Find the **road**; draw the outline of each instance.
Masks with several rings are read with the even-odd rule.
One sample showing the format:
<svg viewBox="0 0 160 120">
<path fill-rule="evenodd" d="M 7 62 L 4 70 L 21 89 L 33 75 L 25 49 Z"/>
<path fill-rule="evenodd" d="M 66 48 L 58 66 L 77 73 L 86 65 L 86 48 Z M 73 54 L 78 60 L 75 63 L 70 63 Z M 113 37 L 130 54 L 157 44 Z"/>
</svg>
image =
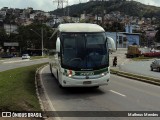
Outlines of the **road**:
<svg viewBox="0 0 160 120">
<path fill-rule="evenodd" d="M 157 70 L 151 71 L 150 66 L 150 64 L 154 61 L 151 60 L 149 61 L 134 61 L 124 64 L 126 65 L 121 65 L 120 68 L 122 70 L 128 72 L 142 75 L 147 76 L 158 78 L 160 78 L 160 72 L 156 71 Z"/>
<path fill-rule="evenodd" d="M 48 58 L 39 59 L 33 60 L 21 60 L 21 58 L 14 58 L 12 59 L 6 59 L 5 61 L 3 60 L 0 61 L 0 72 L 12 69 L 21 67 L 28 66 L 32 65 L 37 64 L 48 62 Z"/>
<path fill-rule="evenodd" d="M 51 107 L 55 109 L 57 111 L 158 111 L 160 110 L 160 106 L 159 101 L 160 97 L 159 90 L 160 92 L 160 87 L 141 82 L 128 79 L 117 76 L 111 75 L 110 84 L 107 86 L 102 86 L 98 89 L 82 88 L 78 88 L 60 89 L 57 84 L 56 80 L 51 74 L 48 66 L 43 69 L 42 68 L 41 76 L 43 85 L 46 92 L 48 96 Z M 88 117 L 86 118 L 76 117 L 78 118 L 72 117 L 73 118 L 65 117 L 60 117 L 60 119 L 65 120 L 79 120 L 83 119 L 84 120 L 150 120 L 152 119 L 156 120 L 160 120 L 160 118 L 144 118 L 138 117 L 140 118 L 134 117 L 136 118 L 112 117 L 106 117 L 108 118 L 102 117 L 100 118 L 96 117 L 92 118 Z"/>
</svg>

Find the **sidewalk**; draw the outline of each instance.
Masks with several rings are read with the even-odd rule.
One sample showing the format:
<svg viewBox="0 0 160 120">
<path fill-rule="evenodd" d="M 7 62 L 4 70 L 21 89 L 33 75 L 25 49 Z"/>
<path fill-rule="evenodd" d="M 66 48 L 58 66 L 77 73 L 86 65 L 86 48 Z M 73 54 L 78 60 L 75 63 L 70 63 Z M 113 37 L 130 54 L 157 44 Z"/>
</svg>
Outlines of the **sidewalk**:
<svg viewBox="0 0 160 120">
<path fill-rule="evenodd" d="M 125 65 L 123 64 L 127 63 L 131 61 L 131 59 L 127 59 L 125 53 L 127 53 L 127 48 L 118 48 L 116 52 L 114 52 L 111 54 L 110 55 L 109 59 L 110 57 L 109 61 L 110 59 L 110 68 L 113 69 L 119 70 L 121 65 Z M 116 55 L 117 57 L 117 67 L 113 67 L 113 59 Z"/>
<path fill-rule="evenodd" d="M 121 70 L 121 66 L 130 62 L 132 62 L 132 59 L 130 59 L 126 58 L 125 53 L 127 53 L 127 49 L 121 49 L 119 48 L 115 53 L 114 51 L 111 55 L 110 53 L 110 68 L 112 72 L 112 74 L 115 74 L 119 76 L 125 77 L 131 79 L 140 81 L 145 82 L 151 84 L 160 86 L 160 82 L 158 77 L 158 80 L 157 78 L 149 77 L 144 75 L 136 74 Z M 117 67 L 113 67 L 113 59 L 116 55 L 117 57 Z"/>
</svg>

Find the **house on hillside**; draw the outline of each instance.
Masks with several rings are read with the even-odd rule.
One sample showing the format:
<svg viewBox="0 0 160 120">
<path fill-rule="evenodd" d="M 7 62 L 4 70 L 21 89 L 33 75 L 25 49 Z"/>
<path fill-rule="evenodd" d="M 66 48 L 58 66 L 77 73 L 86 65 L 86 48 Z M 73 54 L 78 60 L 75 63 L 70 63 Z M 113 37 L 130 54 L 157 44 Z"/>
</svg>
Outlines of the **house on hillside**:
<svg viewBox="0 0 160 120">
<path fill-rule="evenodd" d="M 18 26 L 16 25 L 8 24 L 4 24 L 4 28 L 7 34 L 9 34 L 13 33 L 18 34 L 17 31 Z"/>
<path fill-rule="evenodd" d="M 0 10 L 0 17 L 1 15 L 4 19 L 6 15 L 6 11 Z"/>
<path fill-rule="evenodd" d="M 154 43 L 155 37 L 155 36 L 157 32 L 156 30 L 148 30 L 146 31 L 145 32 L 145 38 L 147 42 L 147 46 L 150 47 L 150 46 L 156 44 Z"/>
</svg>

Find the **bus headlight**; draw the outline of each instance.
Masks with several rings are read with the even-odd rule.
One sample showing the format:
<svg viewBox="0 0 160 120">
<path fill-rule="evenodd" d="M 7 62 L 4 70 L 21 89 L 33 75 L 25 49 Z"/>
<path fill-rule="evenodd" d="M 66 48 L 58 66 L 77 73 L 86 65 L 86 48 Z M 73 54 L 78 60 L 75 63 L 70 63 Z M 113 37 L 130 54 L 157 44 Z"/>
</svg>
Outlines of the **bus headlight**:
<svg viewBox="0 0 160 120">
<path fill-rule="evenodd" d="M 107 75 L 108 72 L 105 72 L 100 75 L 104 76 Z"/>
<path fill-rule="evenodd" d="M 106 75 L 104 74 L 106 73 L 102 73 L 102 76 Z"/>
<path fill-rule="evenodd" d="M 67 75 L 68 77 L 72 77 L 73 73 L 72 74 L 72 70 L 69 70 L 69 73 Z"/>
<path fill-rule="evenodd" d="M 70 75 L 69 73 L 68 77 L 72 77 L 71 73 Z"/>
</svg>

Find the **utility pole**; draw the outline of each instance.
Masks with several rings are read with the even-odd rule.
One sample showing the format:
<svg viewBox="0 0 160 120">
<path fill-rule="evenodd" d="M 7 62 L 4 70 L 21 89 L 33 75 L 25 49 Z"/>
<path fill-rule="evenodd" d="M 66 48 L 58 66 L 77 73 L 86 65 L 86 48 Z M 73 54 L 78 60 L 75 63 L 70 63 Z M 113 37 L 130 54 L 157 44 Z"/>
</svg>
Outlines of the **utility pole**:
<svg viewBox="0 0 160 120">
<path fill-rule="evenodd" d="M 53 3 L 57 3 L 57 9 L 63 9 L 64 8 L 64 4 L 65 2 L 68 6 L 68 0 L 54 0 Z M 64 11 L 64 16 L 65 14 L 65 9 Z"/>
<path fill-rule="evenodd" d="M 67 15 L 70 16 L 70 12 L 68 0 L 67 1 L 67 8 L 66 6 L 67 10 Z"/>
<path fill-rule="evenodd" d="M 104 4 L 105 6 L 105 1 L 103 0 L 102 1 L 102 26 L 104 29 L 104 19 L 105 11 L 105 7 Z"/>
<path fill-rule="evenodd" d="M 44 48 L 43 43 L 44 45 L 43 40 L 43 35 L 44 37 L 43 32 L 43 25 L 41 28 L 41 33 L 42 37 L 41 35 L 42 42 L 41 40 L 42 44 L 42 58 L 43 56 L 43 50 Z"/>
<path fill-rule="evenodd" d="M 116 51 L 118 46 L 117 44 L 117 40 L 118 36 L 117 35 L 118 33 L 117 32 L 118 28 L 116 24 Z"/>
<path fill-rule="evenodd" d="M 44 38 L 43 26 L 41 28 L 41 34 L 40 34 L 34 30 L 33 29 L 29 29 L 32 31 L 37 34 L 37 35 L 41 37 L 41 48 L 42 50 L 41 49 L 42 54 L 42 58 L 44 54 L 43 53 L 44 47 L 43 43 L 44 45 L 43 40 L 44 39 L 43 36 Z"/>
</svg>

